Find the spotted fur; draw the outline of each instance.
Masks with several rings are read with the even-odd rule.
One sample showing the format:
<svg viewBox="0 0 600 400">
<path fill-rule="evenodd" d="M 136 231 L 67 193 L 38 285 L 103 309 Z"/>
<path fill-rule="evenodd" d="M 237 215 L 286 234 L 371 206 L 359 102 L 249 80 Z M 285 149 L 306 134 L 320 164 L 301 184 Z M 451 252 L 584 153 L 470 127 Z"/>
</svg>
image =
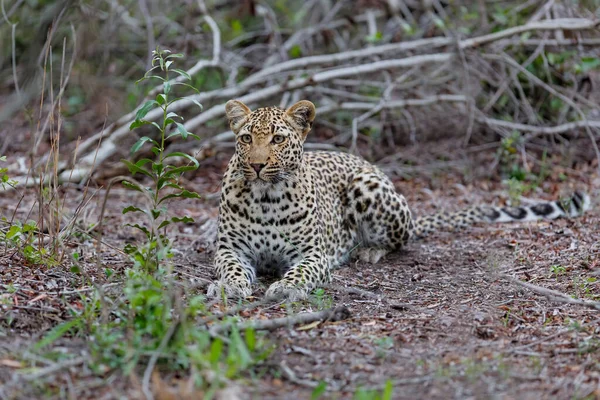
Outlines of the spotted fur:
<svg viewBox="0 0 600 400">
<path fill-rule="evenodd" d="M 413 234 L 416 237 L 423 237 L 434 231 L 460 229 L 479 222 L 494 223 L 500 222 L 529 221 L 544 219 L 555 219 L 561 217 L 575 217 L 580 215 L 590 208 L 591 203 L 588 194 L 581 192 L 575 192 L 571 198 L 549 202 L 544 202 L 528 206 L 516 207 L 475 206 L 469 209 L 453 213 L 442 213 L 416 218 Z"/>
<path fill-rule="evenodd" d="M 532 216 L 547 217 L 576 214 L 584 209 L 585 199 L 577 194 L 572 201 L 576 208 L 567 210 L 557 202 L 526 208 L 504 208 L 480 207 L 454 214 L 441 214 L 413 221 L 409 207 L 404 197 L 395 191 L 394 185 L 379 169 L 360 158 L 349 154 L 329 152 L 303 152 L 303 144 L 315 118 L 315 106 L 307 101 L 301 101 L 286 110 L 274 107 L 262 108 L 252 111 L 241 102 L 232 100 L 227 103 L 226 112 L 237 141 L 235 153 L 229 163 L 223 179 L 215 264 L 218 281 L 209 287 L 208 294 L 212 296 L 247 297 L 252 293 L 251 285 L 260 273 L 282 278 L 269 287 L 267 295 L 285 294 L 291 297 L 301 297 L 314 288 L 331 280 L 331 270 L 346 261 L 355 248 L 361 260 L 375 263 L 388 252 L 401 248 L 412 236 L 422 236 L 435 229 L 460 227 L 479 221 L 523 220 Z"/>
</svg>

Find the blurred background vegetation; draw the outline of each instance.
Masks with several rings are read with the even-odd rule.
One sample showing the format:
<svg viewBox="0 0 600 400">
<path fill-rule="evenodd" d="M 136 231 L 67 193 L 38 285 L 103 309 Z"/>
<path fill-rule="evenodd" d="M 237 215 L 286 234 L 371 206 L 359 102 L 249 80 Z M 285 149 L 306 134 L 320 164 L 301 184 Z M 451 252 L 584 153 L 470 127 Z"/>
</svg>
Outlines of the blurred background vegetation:
<svg viewBox="0 0 600 400">
<path fill-rule="evenodd" d="M 71 0 L 2 0 L 2 17 L 0 21 L 0 154 L 30 152 L 32 138 L 37 137 L 36 155 L 43 155 L 51 145 L 50 128 L 39 127 L 46 116 L 56 111 L 53 122 L 60 121 L 61 151 L 68 155 L 77 147 L 76 138 L 88 138 L 141 104 L 152 86 L 136 83 L 149 66 L 151 51 L 158 46 L 187 55 L 179 67 L 186 70 L 202 60 L 208 64 L 192 75 L 192 85 L 211 96 L 202 98 L 205 110 L 222 105 L 229 97 L 224 89 L 238 87 L 232 98 L 320 72 L 424 54 L 452 54 L 452 62 L 416 64 L 412 67 L 380 69 L 288 91 L 280 90 L 250 103 L 253 107 L 264 105 L 289 106 L 294 99 L 307 98 L 328 111 L 319 116 L 312 141 L 327 147 L 357 150 L 368 159 L 389 161 L 399 148 L 453 138 L 451 148 L 485 144 L 497 154 L 496 166 L 511 169 L 505 160 L 515 158 L 517 176 L 527 162 L 520 153 L 534 152 L 537 160 L 549 151 L 569 152 L 594 163 L 598 127 L 567 129 L 555 135 L 484 122 L 486 118 L 541 128 L 600 118 L 598 89 L 600 67 L 598 26 L 587 29 L 528 30 L 487 43 L 463 48 L 455 45 L 466 38 L 474 38 L 537 22 L 573 18 L 597 22 L 599 0 L 564 1 L 358 0 L 257 1 Z M 362 50 L 383 45 L 438 38 L 451 40 L 444 45 L 429 44 L 406 51 L 395 51 L 340 61 L 332 59 L 268 75 L 244 87 L 244 81 L 261 70 L 290 60 Z M 346 101 L 375 106 L 396 100 L 428 98 L 433 95 L 466 96 L 462 101 L 435 101 L 425 106 L 401 106 L 370 110 L 356 106 L 339 106 Z M 192 129 L 205 139 L 228 130 L 221 112 Z M 51 99 L 60 97 L 61 82 L 67 82 L 58 110 Z M 182 113 L 188 119 L 198 114 L 198 108 L 186 108 Z M 124 158 L 126 147 L 109 157 L 109 161 Z M 408 154 L 406 159 L 391 159 L 392 163 L 415 164 Z M 132 144 L 136 139 L 134 133 L 120 142 Z M 231 149 L 228 136 L 218 146 Z M 212 20 L 218 28 L 217 34 L 210 24 Z M 580 137 L 582 146 L 573 146 Z"/>
</svg>

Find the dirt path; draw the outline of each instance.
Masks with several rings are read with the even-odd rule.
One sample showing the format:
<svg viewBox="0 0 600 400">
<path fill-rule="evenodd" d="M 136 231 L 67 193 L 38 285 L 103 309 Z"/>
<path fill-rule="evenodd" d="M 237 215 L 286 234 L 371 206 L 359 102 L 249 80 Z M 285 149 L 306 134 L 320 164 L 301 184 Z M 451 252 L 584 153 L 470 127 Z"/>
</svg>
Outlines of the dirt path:
<svg viewBox="0 0 600 400">
<path fill-rule="evenodd" d="M 335 272 L 333 286 L 308 302 L 260 307 L 242 315 L 246 318 L 269 318 L 287 315 L 288 311 L 314 311 L 337 305 L 346 305 L 352 314 L 346 321 L 309 324 L 302 327 L 278 329 L 267 336 L 277 347 L 259 375 L 247 380 L 254 398 L 286 398 L 309 399 L 316 385 L 326 383 L 324 398 L 352 398 L 358 387 L 382 389 L 389 379 L 394 385 L 394 399 L 431 398 L 600 398 L 600 364 L 598 360 L 600 345 L 600 312 L 586 307 L 554 302 L 508 281 L 506 275 L 582 299 L 598 301 L 600 297 L 600 210 L 596 207 L 581 218 L 546 222 L 475 227 L 466 232 L 437 234 L 422 241 L 413 242 L 402 252 L 390 255 L 377 265 L 351 264 Z M 16 350 L 25 348 L 43 332 L 69 316 L 64 304 L 77 305 L 77 297 L 65 297 L 64 292 L 81 290 L 81 279 L 64 265 L 47 268 L 23 268 L 9 252 L 0 259 L 0 282 L 3 286 L 1 306 L 0 381 L 9 382 L 19 367 L 9 362 Z M 421 188 L 427 186 L 422 180 L 399 183 L 417 213 L 428 212 L 443 204 L 463 205 L 493 199 L 498 189 L 484 191 L 485 181 L 464 191 L 460 186 L 433 192 L 429 198 Z M 198 224 L 182 229 L 178 238 L 177 272 L 182 282 L 211 276 L 210 258 L 195 241 Z M 108 215 L 110 224 L 104 240 L 115 248 L 105 248 L 102 264 L 118 275 L 126 265 L 118 249 L 133 236 L 119 228 L 124 221 L 119 209 L 131 201 L 130 194 L 115 193 Z M 133 397 L 129 380 L 119 376 L 109 385 L 90 377 L 78 392 L 78 398 L 110 398 L 125 393 Z M 82 242 L 82 255 L 90 260 L 86 270 L 102 284 L 111 281 L 93 264 L 93 243 Z M 194 202 L 185 207 L 195 213 L 198 221 L 215 215 L 214 200 L 202 206 Z M 68 385 L 69 376 L 82 374 L 72 369 L 61 373 L 57 381 Z M 82 344 L 66 340 L 65 347 L 78 350 Z M 263 295 L 267 282 L 262 282 L 255 295 Z M 10 294 L 6 285 L 18 285 L 19 291 Z M 451 182 L 457 177 L 441 175 L 439 179 Z M 8 206 L 11 199 L 1 198 L 3 206 Z M 592 183 L 591 191 L 597 193 L 600 187 Z M 77 199 L 77 193 L 68 193 L 67 198 Z M 211 183 L 199 182 L 200 187 L 210 187 Z"/>
</svg>

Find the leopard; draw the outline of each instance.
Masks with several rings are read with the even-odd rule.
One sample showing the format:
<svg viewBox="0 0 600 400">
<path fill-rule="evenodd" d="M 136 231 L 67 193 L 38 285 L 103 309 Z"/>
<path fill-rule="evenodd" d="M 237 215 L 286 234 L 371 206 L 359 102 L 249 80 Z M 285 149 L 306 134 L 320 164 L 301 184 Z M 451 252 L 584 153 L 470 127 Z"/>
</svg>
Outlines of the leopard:
<svg viewBox="0 0 600 400">
<path fill-rule="evenodd" d="M 331 283 L 333 269 L 356 257 L 365 263 L 376 264 L 388 253 L 403 248 L 411 239 L 422 238 L 438 230 L 456 230 L 478 223 L 525 221 L 579 216 L 590 207 L 590 197 L 584 192 L 577 191 L 565 201 L 552 201 L 517 207 L 482 205 L 454 212 L 442 212 L 418 218 L 414 217 L 405 197 L 397 191 L 391 180 L 378 167 L 355 155 L 333 151 L 304 151 L 304 143 L 315 119 L 316 107 L 309 100 L 301 100 L 288 108 L 268 107 L 252 110 L 239 100 L 229 100 L 225 108 L 230 127 L 235 136 L 235 151 L 227 166 L 222 183 L 214 261 L 216 280 L 208 287 L 207 296 L 245 299 L 253 294 L 252 287 L 258 276 L 269 276 L 276 279 L 267 289 L 265 297 L 304 298 L 316 288 Z"/>
</svg>

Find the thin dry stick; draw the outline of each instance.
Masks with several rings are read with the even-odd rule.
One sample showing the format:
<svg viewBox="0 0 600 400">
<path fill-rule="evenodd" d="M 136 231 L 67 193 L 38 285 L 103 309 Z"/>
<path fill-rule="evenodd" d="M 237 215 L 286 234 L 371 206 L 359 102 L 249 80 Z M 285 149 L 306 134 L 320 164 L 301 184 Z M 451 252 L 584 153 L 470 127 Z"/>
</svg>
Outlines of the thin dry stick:
<svg viewBox="0 0 600 400">
<path fill-rule="evenodd" d="M 38 380 L 43 377 L 65 369 L 78 366 L 84 363 L 88 359 L 85 357 L 79 357 L 74 359 L 62 361 L 52 365 L 48 367 L 42 368 L 30 374 L 25 374 L 18 376 L 23 380 L 27 382 L 34 381 Z"/>
<path fill-rule="evenodd" d="M 21 95 L 18 79 L 17 73 L 16 58 L 16 45 L 15 35 L 16 27 L 18 23 L 11 23 L 7 14 L 5 10 L 4 4 L 4 0 L 1 0 L 0 2 L 2 14 L 4 19 L 11 27 L 11 42 L 12 64 L 13 81 L 14 83 L 16 92 L 18 97 L 22 96 Z"/>
<path fill-rule="evenodd" d="M 600 121 L 595 121 L 585 120 L 567 123 L 554 126 L 547 126 L 543 127 L 501 120 L 481 116 L 477 117 L 477 121 L 493 127 L 500 127 L 512 130 L 517 130 L 531 133 L 525 137 L 525 141 L 534 137 L 542 135 L 551 135 L 569 132 L 577 129 L 586 127 L 600 129 Z"/>
<path fill-rule="evenodd" d="M 584 306 L 596 310 L 600 310 L 600 302 L 574 298 L 568 295 L 551 289 L 549 289 L 516 279 L 508 275 L 503 274 L 501 277 L 515 284 L 519 285 L 547 298 L 552 301 L 568 304 L 572 304 Z"/>
<path fill-rule="evenodd" d="M 317 312 L 311 312 L 301 313 L 285 317 L 266 320 L 254 320 L 242 322 L 234 325 L 240 330 L 250 329 L 259 330 L 274 330 L 283 327 L 301 324 L 306 324 L 317 321 L 339 321 L 347 319 L 351 316 L 350 312 L 344 305 L 333 308 Z M 224 323 L 210 328 L 211 334 L 217 334 L 228 331 L 232 327 L 232 323 Z"/>
</svg>

